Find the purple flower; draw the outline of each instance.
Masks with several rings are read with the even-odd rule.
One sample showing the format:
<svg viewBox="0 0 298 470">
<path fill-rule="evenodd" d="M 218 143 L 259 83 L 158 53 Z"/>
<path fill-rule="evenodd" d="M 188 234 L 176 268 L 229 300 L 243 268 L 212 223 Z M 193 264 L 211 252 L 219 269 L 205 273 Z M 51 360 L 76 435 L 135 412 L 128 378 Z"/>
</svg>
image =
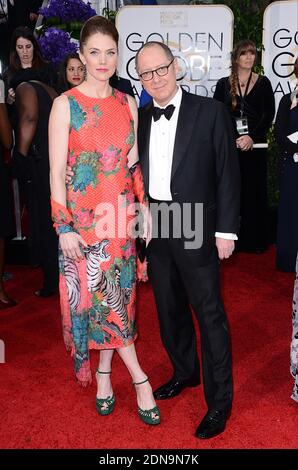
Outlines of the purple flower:
<svg viewBox="0 0 298 470">
<path fill-rule="evenodd" d="M 78 50 L 78 45 L 71 41 L 70 34 L 60 29 L 52 28 L 48 28 L 42 37 L 40 37 L 38 41 L 41 48 L 43 57 L 47 60 L 53 63 L 53 64 L 57 69 L 61 62 L 67 54 L 75 52 Z"/>
<path fill-rule="evenodd" d="M 53 17 L 59 18 L 61 23 L 65 23 L 72 22 L 77 20 L 83 22 L 84 22 L 92 16 L 96 15 L 96 11 L 90 6 L 90 2 L 85 3 L 81 0 L 51 0 L 48 6 L 40 9 L 39 12 L 42 15 L 47 19 Z"/>
</svg>

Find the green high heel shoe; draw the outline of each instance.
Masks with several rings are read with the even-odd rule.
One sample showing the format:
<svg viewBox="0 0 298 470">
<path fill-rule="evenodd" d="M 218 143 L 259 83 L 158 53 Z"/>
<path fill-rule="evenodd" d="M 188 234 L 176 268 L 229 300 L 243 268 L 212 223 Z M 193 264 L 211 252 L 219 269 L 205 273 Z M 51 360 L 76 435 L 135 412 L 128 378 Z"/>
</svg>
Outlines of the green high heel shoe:
<svg viewBox="0 0 298 470">
<path fill-rule="evenodd" d="M 148 410 L 144 410 L 139 407 L 138 408 L 138 414 L 141 420 L 145 423 L 151 425 L 156 425 L 160 424 L 160 412 L 159 408 L 156 406 L 153 408 Z M 141 385 L 145 383 L 150 379 L 146 378 L 144 381 L 140 382 L 133 382 L 133 386 L 140 385 Z"/>
<path fill-rule="evenodd" d="M 109 396 L 105 398 L 97 398 L 96 396 L 96 408 L 98 413 L 103 416 L 108 415 L 113 411 L 115 404 L 115 396 L 113 393 L 112 397 Z M 96 373 L 101 374 L 111 374 L 111 371 L 107 372 L 99 371 L 99 369 L 97 369 Z"/>
</svg>

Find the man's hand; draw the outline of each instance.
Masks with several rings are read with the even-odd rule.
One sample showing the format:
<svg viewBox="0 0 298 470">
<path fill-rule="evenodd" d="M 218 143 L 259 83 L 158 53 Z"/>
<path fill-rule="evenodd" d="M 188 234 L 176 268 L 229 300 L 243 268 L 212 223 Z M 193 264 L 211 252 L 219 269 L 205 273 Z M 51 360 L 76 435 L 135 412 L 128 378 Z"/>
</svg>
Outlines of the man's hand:
<svg viewBox="0 0 298 470">
<path fill-rule="evenodd" d="M 142 204 L 141 203 L 141 208 L 143 219 L 143 237 L 146 241 L 146 247 L 148 246 L 152 238 L 152 215 L 149 207 Z"/>
<path fill-rule="evenodd" d="M 216 245 L 218 252 L 219 257 L 222 261 L 222 259 L 229 258 L 232 254 L 234 250 L 235 246 L 235 244 L 234 240 L 230 240 L 217 237 L 216 238 Z"/>
<path fill-rule="evenodd" d="M 72 179 L 74 174 L 70 166 L 67 166 L 66 169 L 66 175 L 65 180 L 66 184 L 70 184 L 72 181 Z"/>
<path fill-rule="evenodd" d="M 253 145 L 253 141 L 249 135 L 244 135 L 236 139 L 236 146 L 243 151 L 247 151 L 252 149 Z"/>
</svg>

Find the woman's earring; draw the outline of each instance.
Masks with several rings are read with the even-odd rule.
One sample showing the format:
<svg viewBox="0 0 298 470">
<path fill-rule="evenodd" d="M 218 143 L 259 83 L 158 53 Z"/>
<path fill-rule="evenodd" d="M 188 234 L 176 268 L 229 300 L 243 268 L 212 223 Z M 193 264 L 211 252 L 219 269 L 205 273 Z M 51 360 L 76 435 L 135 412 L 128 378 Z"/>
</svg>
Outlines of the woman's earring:
<svg viewBox="0 0 298 470">
<path fill-rule="evenodd" d="M 86 82 L 87 76 L 87 71 L 86 64 L 82 64 L 84 65 L 84 79 Z"/>
</svg>

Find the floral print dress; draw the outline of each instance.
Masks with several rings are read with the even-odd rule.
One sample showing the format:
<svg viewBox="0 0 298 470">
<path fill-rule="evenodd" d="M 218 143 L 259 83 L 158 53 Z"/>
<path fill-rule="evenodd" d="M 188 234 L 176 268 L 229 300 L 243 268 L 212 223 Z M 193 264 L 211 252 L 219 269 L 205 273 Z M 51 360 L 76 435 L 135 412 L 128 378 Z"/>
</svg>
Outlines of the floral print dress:
<svg viewBox="0 0 298 470">
<path fill-rule="evenodd" d="M 134 202 L 133 179 L 128 167 L 127 155 L 134 143 L 134 124 L 126 95 L 114 89 L 111 96 L 101 99 L 86 96 L 75 87 L 64 94 L 68 97 L 70 109 L 70 126 L 68 156 L 67 164 L 71 167 L 74 174 L 71 182 L 67 187 L 67 215 L 61 206 L 55 209 L 53 219 L 65 219 L 66 227 L 72 226 L 74 230 L 81 235 L 88 245 L 84 250 L 84 259 L 79 262 L 64 257 L 61 249 L 59 255 L 60 277 L 60 292 L 64 339 L 67 347 L 73 352 L 77 379 L 83 384 L 91 382 L 91 375 L 89 359 L 89 349 L 105 349 L 120 348 L 130 344 L 136 339 L 135 311 L 136 295 L 136 258 L 135 239 L 127 236 L 127 225 L 130 220 L 121 218 L 127 206 Z"/>
</svg>

